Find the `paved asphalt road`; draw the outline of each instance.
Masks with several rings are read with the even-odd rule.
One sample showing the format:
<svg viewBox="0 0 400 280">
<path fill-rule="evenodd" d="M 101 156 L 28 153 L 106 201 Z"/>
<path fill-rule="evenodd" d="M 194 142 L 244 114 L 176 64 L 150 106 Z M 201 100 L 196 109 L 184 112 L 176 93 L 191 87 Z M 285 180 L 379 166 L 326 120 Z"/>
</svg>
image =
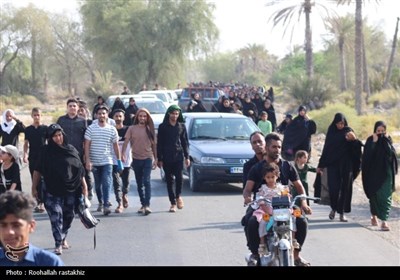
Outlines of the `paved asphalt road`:
<svg viewBox="0 0 400 280">
<path fill-rule="evenodd" d="M 241 194 L 241 185 L 213 185 L 204 192 L 192 193 L 188 186 L 188 180 L 185 179 L 183 194 L 185 208 L 174 213 L 168 213 L 169 205 L 165 184 L 160 180 L 159 169 L 152 172 L 152 191 L 151 208 L 154 212 L 146 217 L 136 213 L 139 203 L 133 172 L 131 172 L 131 189 L 129 195 L 130 206 L 121 214 L 113 213 L 106 217 L 99 212 L 93 213 L 101 220 L 96 230 L 97 248 L 93 250 L 93 229 L 87 230 L 78 219 L 74 220 L 67 239 L 72 248 L 63 252 L 62 258 L 67 266 L 245 266 L 244 256 L 247 252 L 243 230 L 240 220 L 245 211 Z M 328 219 L 329 207 L 313 204 L 314 214 L 310 216 L 309 233 L 302 254 L 314 266 L 400 266 L 400 253 L 398 249 L 369 230 L 352 221 L 347 223 L 333 222 Z M 34 214 L 37 221 L 37 230 L 32 234 L 31 241 L 38 246 L 53 250 L 54 243 L 47 214 Z M 21 171 L 24 191 L 30 191 L 30 180 L 28 168 L 24 167 Z M 97 205 L 95 197 L 91 210 L 96 211 Z M 116 205 L 114 195 L 112 195 L 113 210 Z"/>
</svg>

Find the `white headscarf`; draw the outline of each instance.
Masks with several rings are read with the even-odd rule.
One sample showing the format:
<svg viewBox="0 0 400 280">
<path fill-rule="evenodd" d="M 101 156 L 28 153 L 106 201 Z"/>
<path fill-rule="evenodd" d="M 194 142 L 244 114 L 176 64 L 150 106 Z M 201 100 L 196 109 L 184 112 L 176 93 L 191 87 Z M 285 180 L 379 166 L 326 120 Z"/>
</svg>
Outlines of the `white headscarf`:
<svg viewBox="0 0 400 280">
<path fill-rule="evenodd" d="M 1 126 L 2 130 L 8 134 L 10 134 L 14 127 L 15 127 L 16 123 L 16 122 L 13 118 L 12 120 L 8 122 L 6 118 L 7 111 L 11 113 L 11 115 L 14 115 L 14 111 L 10 109 L 8 109 L 4 111 L 2 117 Z"/>
</svg>

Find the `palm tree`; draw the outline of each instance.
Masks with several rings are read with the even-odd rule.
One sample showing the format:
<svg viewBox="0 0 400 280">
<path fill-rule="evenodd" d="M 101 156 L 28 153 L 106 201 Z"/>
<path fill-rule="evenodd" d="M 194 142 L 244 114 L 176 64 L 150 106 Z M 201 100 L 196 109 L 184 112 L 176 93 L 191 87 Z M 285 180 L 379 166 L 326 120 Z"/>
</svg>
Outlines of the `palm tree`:
<svg viewBox="0 0 400 280">
<path fill-rule="evenodd" d="M 363 23 L 362 18 L 362 0 L 356 0 L 355 24 L 355 104 L 356 110 L 358 115 L 361 115 L 362 111 L 362 63 L 362 34 L 362 27 Z"/>
<path fill-rule="evenodd" d="M 300 21 L 303 12 L 305 16 L 305 45 L 304 47 L 306 55 L 306 72 L 309 79 L 313 79 L 313 60 L 312 37 L 311 24 L 310 15 L 313 7 L 317 7 L 323 8 L 328 15 L 328 10 L 325 6 L 310 1 L 312 0 L 305 0 L 299 4 L 292 5 L 277 11 L 271 15 L 271 19 L 273 19 L 273 25 L 274 27 L 280 23 L 281 23 L 285 26 L 286 25 L 283 35 L 285 35 L 288 27 L 293 24 L 293 27 L 291 33 L 293 36 L 294 28 L 294 24 L 292 20 L 295 15 L 298 15 L 298 21 Z M 267 2 L 267 5 L 273 5 L 283 1 L 272 1 Z"/>
<path fill-rule="evenodd" d="M 399 23 L 400 18 L 398 17 L 397 19 L 394 37 L 393 38 L 391 55 L 389 60 L 388 67 L 386 75 L 383 86 L 385 89 L 389 87 L 389 84 L 392 72 L 392 68 L 394 60 L 394 56 L 396 52 L 397 42 L 397 38 Z"/>
<path fill-rule="evenodd" d="M 339 71 L 340 77 L 340 89 L 342 92 L 347 90 L 348 87 L 347 82 L 348 79 L 347 74 L 345 54 L 345 48 L 349 49 L 353 47 L 350 44 L 350 37 L 354 34 L 353 30 L 354 26 L 354 22 L 353 17 L 345 16 L 347 17 L 341 17 L 333 16 L 335 17 L 330 17 L 326 19 L 325 24 L 327 30 L 335 36 L 338 45 L 340 61 L 340 67 Z"/>
<path fill-rule="evenodd" d="M 363 0 L 356 0 L 355 19 L 355 105 L 358 116 L 362 114 L 362 101 L 363 79 L 363 65 L 366 65 L 366 61 L 363 62 L 363 36 L 362 27 L 363 29 L 362 8 Z M 353 2 L 352 0 L 337 0 L 337 4 L 349 4 Z M 368 77 L 364 77 L 364 79 L 368 80 Z M 379 0 L 374 1 L 379 2 Z"/>
<path fill-rule="evenodd" d="M 271 72 L 273 67 L 271 64 L 273 57 L 269 55 L 268 51 L 264 46 L 256 44 L 248 44 L 247 46 L 238 50 L 237 53 L 239 60 L 243 66 L 243 71 L 266 72 Z"/>
</svg>

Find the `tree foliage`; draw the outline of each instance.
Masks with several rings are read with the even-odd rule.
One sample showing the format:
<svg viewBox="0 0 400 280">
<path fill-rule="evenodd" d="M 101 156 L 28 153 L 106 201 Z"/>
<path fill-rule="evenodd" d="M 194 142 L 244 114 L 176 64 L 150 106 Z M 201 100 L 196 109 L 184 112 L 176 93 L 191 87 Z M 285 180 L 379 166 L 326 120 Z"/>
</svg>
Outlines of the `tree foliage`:
<svg viewBox="0 0 400 280">
<path fill-rule="evenodd" d="M 116 74 L 135 86 L 139 87 L 144 83 L 148 84 L 157 83 L 166 85 L 172 80 L 176 80 L 175 73 L 178 73 L 184 59 L 206 53 L 211 50 L 218 33 L 212 19 L 212 12 L 215 5 L 201 1 L 190 0 L 180 1 L 137 1 L 120 0 L 116 1 L 84 1 L 81 10 L 85 30 L 87 46 L 93 51 L 97 60 L 102 62 L 103 66 L 107 65 Z"/>
</svg>

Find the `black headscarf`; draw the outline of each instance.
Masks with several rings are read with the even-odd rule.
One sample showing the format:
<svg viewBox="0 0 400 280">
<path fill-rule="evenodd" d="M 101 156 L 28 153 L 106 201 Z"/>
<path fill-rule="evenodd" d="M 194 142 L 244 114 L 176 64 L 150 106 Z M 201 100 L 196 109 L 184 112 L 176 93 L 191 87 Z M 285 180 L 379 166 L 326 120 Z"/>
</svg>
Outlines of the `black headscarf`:
<svg viewBox="0 0 400 280">
<path fill-rule="evenodd" d="M 296 151 L 301 150 L 305 150 L 310 153 L 311 147 L 311 135 L 316 132 L 316 124 L 313 120 L 309 120 L 305 119 L 305 117 L 298 114 L 286 127 L 284 131 L 284 137 L 282 145 L 282 156 L 287 160 L 293 160 L 295 155 Z M 300 106 L 298 110 L 299 114 L 303 110 L 307 111 L 305 106 Z"/>
<path fill-rule="evenodd" d="M 323 168 L 333 164 L 333 163 L 337 162 L 341 159 L 345 158 L 345 156 L 348 151 L 348 142 L 345 138 L 345 136 L 348 132 L 353 131 L 348 125 L 346 117 L 341 113 L 336 113 L 334 119 L 330 125 L 327 133 L 323 150 L 319 163 L 318 167 Z M 343 129 L 339 130 L 336 125 L 336 124 L 340 122 L 343 121 L 345 125 Z"/>
<path fill-rule="evenodd" d="M 46 190 L 52 194 L 61 196 L 77 190 L 81 185 L 81 180 L 84 175 L 84 168 L 78 152 L 73 146 L 67 143 L 67 139 L 64 132 L 61 127 L 56 127 L 56 125 L 50 125 L 48 129 L 48 143 L 44 148 L 43 157 L 40 162 L 41 168 L 39 169 L 43 176 L 46 183 Z M 57 131 L 61 131 L 64 137 L 63 145 L 59 145 L 53 141 L 52 137 Z"/>
<path fill-rule="evenodd" d="M 369 199 L 372 196 L 380 189 L 387 178 L 387 169 L 392 169 L 393 182 L 392 189 L 394 192 L 395 188 L 395 174 L 397 174 L 398 168 L 396 149 L 393 147 L 391 138 L 381 134 L 378 138 L 377 142 L 373 143 L 373 136 L 368 137 L 364 149 L 362 160 L 362 178 L 364 191 Z M 386 124 L 382 121 L 375 122 L 374 131 L 375 134 L 378 127 L 382 126 L 386 128 Z"/>
</svg>

